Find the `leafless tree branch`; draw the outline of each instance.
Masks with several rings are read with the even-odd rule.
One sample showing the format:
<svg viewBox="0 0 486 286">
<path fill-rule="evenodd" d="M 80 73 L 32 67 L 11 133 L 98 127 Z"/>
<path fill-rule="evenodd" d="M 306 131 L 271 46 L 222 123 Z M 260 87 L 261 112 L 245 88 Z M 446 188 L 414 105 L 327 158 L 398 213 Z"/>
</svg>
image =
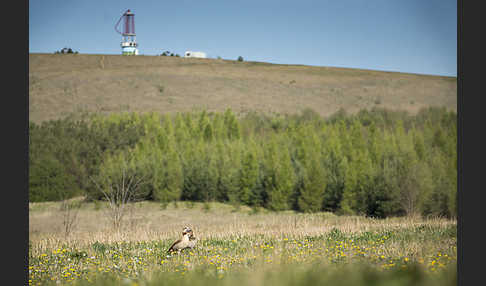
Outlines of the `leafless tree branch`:
<svg viewBox="0 0 486 286">
<path fill-rule="evenodd" d="M 129 169 L 125 166 L 120 166 L 120 175 L 113 178 L 100 178 L 101 184 L 92 178 L 93 181 L 108 203 L 108 211 L 107 215 L 110 219 L 115 230 L 121 230 L 123 220 L 126 214 L 128 204 L 136 200 L 141 186 L 144 182 L 144 177 Z"/>
</svg>

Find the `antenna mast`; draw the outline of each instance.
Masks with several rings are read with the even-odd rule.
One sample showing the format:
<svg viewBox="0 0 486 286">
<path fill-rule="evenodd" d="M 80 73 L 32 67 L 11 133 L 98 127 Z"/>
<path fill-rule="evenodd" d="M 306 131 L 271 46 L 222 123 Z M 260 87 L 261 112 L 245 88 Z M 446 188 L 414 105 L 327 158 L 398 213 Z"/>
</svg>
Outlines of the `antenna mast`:
<svg viewBox="0 0 486 286">
<path fill-rule="evenodd" d="M 134 18 L 135 14 L 128 9 L 120 18 L 116 24 L 115 29 L 118 33 L 122 35 L 121 47 L 122 49 L 122 55 L 138 55 L 138 48 L 137 50 L 138 45 L 136 41 L 135 25 Z M 121 32 L 119 28 L 122 25 L 120 24 L 123 23 Z"/>
</svg>

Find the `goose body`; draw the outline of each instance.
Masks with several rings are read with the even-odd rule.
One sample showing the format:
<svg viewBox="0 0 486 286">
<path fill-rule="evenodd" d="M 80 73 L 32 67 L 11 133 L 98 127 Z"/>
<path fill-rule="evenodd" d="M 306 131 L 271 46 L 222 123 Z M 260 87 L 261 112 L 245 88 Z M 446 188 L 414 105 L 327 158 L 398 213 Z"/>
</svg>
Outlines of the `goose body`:
<svg viewBox="0 0 486 286">
<path fill-rule="evenodd" d="M 191 233 L 191 236 L 189 237 L 188 248 L 192 248 L 191 249 L 195 247 L 196 244 L 198 239 Z"/>
<path fill-rule="evenodd" d="M 168 250 L 168 252 L 177 251 L 181 252 L 180 251 L 188 247 L 189 245 L 190 240 L 189 238 L 189 234 L 184 234 L 182 238 L 174 242 Z"/>
<path fill-rule="evenodd" d="M 175 251 L 179 252 L 187 248 L 194 248 L 195 245 L 197 241 L 197 237 L 194 237 L 193 232 L 190 228 L 186 227 L 183 230 L 182 234 L 182 238 L 175 241 L 168 250 L 167 252 L 169 253 Z"/>
</svg>

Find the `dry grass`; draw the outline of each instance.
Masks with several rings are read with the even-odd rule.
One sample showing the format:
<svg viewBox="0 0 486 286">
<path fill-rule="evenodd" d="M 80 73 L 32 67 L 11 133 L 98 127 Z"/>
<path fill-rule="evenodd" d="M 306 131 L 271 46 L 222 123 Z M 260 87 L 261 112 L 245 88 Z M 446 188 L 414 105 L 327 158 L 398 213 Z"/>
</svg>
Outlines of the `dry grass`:
<svg viewBox="0 0 486 286">
<path fill-rule="evenodd" d="M 84 204 L 79 214 L 78 228 L 68 237 L 63 236 L 60 203 L 29 203 L 29 285 L 120 285 L 125 282 L 134 285 L 213 285 L 309 285 L 308 275 L 315 273 L 312 284 L 367 285 L 364 280 L 371 269 L 383 285 L 411 285 L 401 279 L 421 281 L 421 285 L 449 285 L 454 284 L 457 253 L 455 227 L 457 221 L 444 219 L 394 218 L 379 220 L 355 216 L 336 216 L 330 213 L 300 214 L 289 212 L 274 213 L 263 210 L 257 213 L 244 206 L 238 207 L 217 203 L 210 204 L 179 202 L 162 208 L 160 204 L 152 202 L 134 203 L 124 227 L 118 232 L 111 230 L 109 222 L 104 216 L 104 206 L 93 203 Z M 168 255 L 166 251 L 185 225 L 191 226 L 199 240 L 195 248 L 178 254 Z M 356 276 L 352 279 L 342 271 L 347 269 Z M 269 275 L 276 275 L 272 281 L 268 281 Z"/>
<path fill-rule="evenodd" d="M 243 206 L 237 211 L 233 206 L 217 203 L 210 203 L 210 210 L 205 210 L 203 203 L 178 202 L 176 206 L 170 203 L 164 210 L 159 203 L 149 202 L 134 203 L 124 223 L 123 229 L 119 232 L 113 231 L 104 211 L 105 206 L 97 206 L 93 203 L 88 203 L 83 206 L 78 215 L 77 227 L 68 239 L 70 243 L 81 245 L 91 244 L 97 241 L 108 243 L 119 241 L 147 241 L 177 238 L 183 226 L 190 225 L 198 236 L 205 239 L 222 239 L 237 236 L 251 236 L 260 235 L 264 237 L 281 238 L 287 236 L 299 238 L 322 235 L 333 229 L 338 229 L 345 234 L 355 234 L 370 231 L 380 231 L 414 227 L 425 224 L 430 227 L 446 227 L 457 224 L 455 220 L 439 219 L 404 218 L 375 219 L 356 216 L 337 216 L 331 213 L 302 214 L 290 211 L 277 213 L 263 210 L 258 213 L 247 207 Z M 65 240 L 62 230 L 62 218 L 59 203 L 29 203 L 29 239 L 34 244 L 45 244 L 44 246 L 61 243 Z"/>
<path fill-rule="evenodd" d="M 35 122 L 59 118 L 73 112 L 85 111 L 106 113 L 124 111 L 144 112 L 149 111 L 164 112 L 187 111 L 204 108 L 209 111 L 221 111 L 229 107 L 238 112 L 256 111 L 286 113 L 296 113 L 310 107 L 323 116 L 327 116 L 342 108 L 351 113 L 365 108 L 369 109 L 375 106 L 404 110 L 414 113 L 424 106 L 444 106 L 452 110 L 457 109 L 457 89 L 455 77 L 432 76 L 353 69 L 274 64 L 208 59 L 191 59 L 171 57 L 149 56 L 130 57 L 118 55 L 73 55 L 29 54 L 29 119 Z"/>
</svg>

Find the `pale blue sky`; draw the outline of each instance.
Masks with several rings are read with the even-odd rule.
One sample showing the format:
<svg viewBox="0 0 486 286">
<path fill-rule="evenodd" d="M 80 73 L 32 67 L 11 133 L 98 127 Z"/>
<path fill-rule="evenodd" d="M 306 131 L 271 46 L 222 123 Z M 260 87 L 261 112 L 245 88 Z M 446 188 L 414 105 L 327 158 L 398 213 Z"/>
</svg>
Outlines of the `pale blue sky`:
<svg viewBox="0 0 486 286">
<path fill-rule="evenodd" d="M 457 76 L 457 2 L 448 0 L 367 0 L 311 1 L 307 0 L 293 1 L 282 0 L 170 1 L 137 1 L 111 0 L 103 1 L 81 0 L 29 0 L 29 53 L 51 53 L 64 47 L 70 47 L 80 53 L 93 54 L 121 54 L 121 36 L 113 28 L 121 15 L 128 9 L 135 13 L 135 27 L 140 54 L 147 55 L 158 55 L 166 50 L 183 55 L 186 50 L 206 52 L 209 57 L 231 59 L 241 56 L 248 61 L 260 61 L 283 64 L 296 64 L 355 68 L 436 75 Z"/>
</svg>

